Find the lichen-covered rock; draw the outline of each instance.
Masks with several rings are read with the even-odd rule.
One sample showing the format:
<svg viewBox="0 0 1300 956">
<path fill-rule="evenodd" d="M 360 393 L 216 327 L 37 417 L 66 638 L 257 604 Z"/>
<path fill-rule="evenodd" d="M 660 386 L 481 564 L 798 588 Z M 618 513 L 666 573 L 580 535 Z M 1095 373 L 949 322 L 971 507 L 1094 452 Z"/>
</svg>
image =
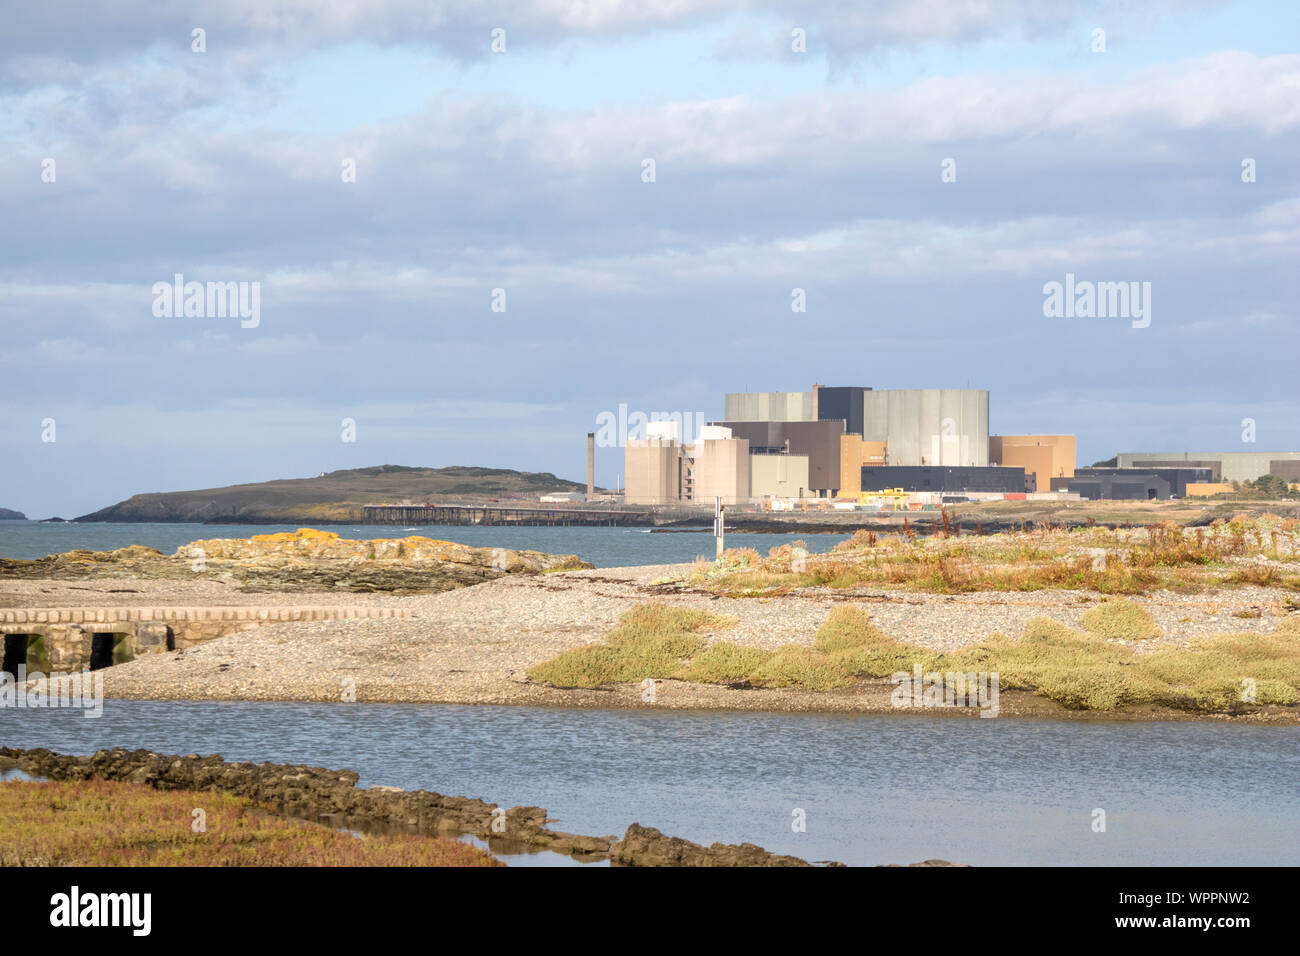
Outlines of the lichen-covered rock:
<svg viewBox="0 0 1300 956">
<path fill-rule="evenodd" d="M 535 551 L 519 551 L 511 549 L 476 547 L 419 536 L 391 539 L 343 539 L 336 533 L 301 527 L 298 531 L 259 535 L 244 539 L 200 539 L 179 548 L 173 557 L 192 558 L 197 549 L 207 558 L 254 562 L 305 560 L 341 560 L 398 561 L 410 564 L 459 564 L 507 573 L 536 572 L 573 567 L 591 567 L 574 556 L 557 556 Z"/>
<path fill-rule="evenodd" d="M 171 556 L 139 545 L 105 552 L 78 550 L 29 561 L 0 558 L 0 573 L 26 577 L 184 577 L 199 573 L 225 580 L 269 588 L 305 588 L 417 592 L 441 591 L 474 584 L 509 574 L 529 574 L 560 570 L 590 569 L 594 566 L 573 555 L 558 556 L 535 551 L 476 547 L 418 536 L 395 539 L 345 539 L 336 533 L 303 528 L 293 532 L 259 535 L 244 539 L 199 539 L 181 547 Z"/>
</svg>

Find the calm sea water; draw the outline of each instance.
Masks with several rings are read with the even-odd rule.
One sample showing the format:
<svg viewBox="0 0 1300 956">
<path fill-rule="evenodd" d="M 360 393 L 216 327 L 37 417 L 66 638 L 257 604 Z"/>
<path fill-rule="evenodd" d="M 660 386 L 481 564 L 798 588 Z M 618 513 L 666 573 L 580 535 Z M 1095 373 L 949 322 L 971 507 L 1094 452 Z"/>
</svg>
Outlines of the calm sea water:
<svg viewBox="0 0 1300 956">
<path fill-rule="evenodd" d="M 534 550 L 558 554 L 575 554 L 599 567 L 612 567 L 687 562 L 702 555 L 712 559 L 715 546 L 712 533 L 651 532 L 647 529 L 595 527 L 547 527 L 523 528 L 423 525 L 416 527 L 378 526 L 328 526 L 327 530 L 355 539 L 418 535 L 479 546 Z M 295 530 L 297 525 L 233 525 L 178 523 L 53 523 L 4 521 L 0 523 L 0 557 L 30 559 L 73 549 L 110 550 L 135 544 L 153 547 L 168 554 L 196 539 L 248 537 L 252 535 Z M 736 533 L 728 537 L 729 546 L 755 548 L 764 554 L 769 548 L 801 539 L 811 552 L 824 552 L 849 536 L 841 534 L 784 535 L 780 534 Z"/>
<path fill-rule="evenodd" d="M 925 717 L 743 714 L 424 705 L 151 702 L 110 700 L 99 720 L 59 710 L 0 710 L 0 742 L 81 754 L 110 746 L 143 747 L 168 753 L 219 753 L 227 759 L 304 763 L 359 771 L 359 786 L 386 784 L 547 808 L 562 831 L 619 835 L 633 821 L 702 843 L 751 841 L 774 851 L 856 864 L 907 863 L 935 857 L 983 865 L 1297 865 L 1300 857 L 1300 727 L 1271 728 L 1202 723 L 1071 723 L 1018 719 L 970 720 Z M 1106 811 L 1106 832 L 1092 832 L 1093 810 Z M 806 813 L 806 833 L 792 832 L 792 813 Z M 543 853 L 529 862 L 552 865 L 563 859 Z"/>
</svg>

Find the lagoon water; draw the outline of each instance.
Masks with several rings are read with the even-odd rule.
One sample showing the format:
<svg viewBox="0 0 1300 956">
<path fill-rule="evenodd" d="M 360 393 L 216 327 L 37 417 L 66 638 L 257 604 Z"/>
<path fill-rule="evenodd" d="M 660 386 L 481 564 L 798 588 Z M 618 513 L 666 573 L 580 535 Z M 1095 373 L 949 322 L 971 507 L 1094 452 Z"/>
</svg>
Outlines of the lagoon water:
<svg viewBox="0 0 1300 956">
<path fill-rule="evenodd" d="M 477 546 L 535 550 L 558 554 L 575 554 L 599 567 L 610 567 L 688 562 L 701 555 L 713 558 L 714 542 L 711 530 L 696 532 L 654 532 L 642 528 L 570 527 L 419 526 L 334 525 L 322 527 L 351 539 L 404 537 L 413 534 Z M 152 547 L 169 554 L 197 539 L 248 537 L 252 535 L 296 530 L 297 525 L 232 525 L 184 523 L 51 523 L 27 521 L 0 521 L 0 557 L 30 559 L 73 549 L 110 550 L 135 544 Z M 775 546 L 803 539 L 812 553 L 824 552 L 849 536 L 844 534 L 802 534 L 733 533 L 727 543 L 733 547 L 752 547 L 763 553 Z"/>
<path fill-rule="evenodd" d="M 392 785 L 548 808 L 556 829 L 589 834 L 620 834 L 633 821 L 700 842 L 754 842 L 773 851 L 863 865 L 941 858 L 981 865 L 1297 865 L 1300 856 L 1300 727 L 1251 727 L 1208 722 L 1063 722 L 1017 719 L 974 720 L 928 717 L 578 710 L 488 706 L 107 701 L 100 720 L 67 710 L 0 710 L 0 742 L 80 754 L 111 746 L 142 747 L 167 753 L 219 753 L 227 759 L 300 763 L 359 771 L 359 786 Z M 537 854 L 526 862 L 544 865 L 567 862 L 553 854 Z M 792 813 L 806 813 L 806 833 L 792 832 Z M 1095 809 L 1106 811 L 1105 833 L 1092 830 Z"/>
</svg>

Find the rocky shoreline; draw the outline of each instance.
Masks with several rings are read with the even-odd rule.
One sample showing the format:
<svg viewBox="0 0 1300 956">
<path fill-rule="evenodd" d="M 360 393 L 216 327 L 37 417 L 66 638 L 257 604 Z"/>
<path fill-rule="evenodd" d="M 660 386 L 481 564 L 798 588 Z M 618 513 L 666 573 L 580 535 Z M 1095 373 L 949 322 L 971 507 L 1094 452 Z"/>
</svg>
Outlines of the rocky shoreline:
<svg viewBox="0 0 1300 956">
<path fill-rule="evenodd" d="M 104 694 L 110 699 L 283 701 L 357 703 L 441 703 L 605 708 L 836 713 L 977 717 L 975 708 L 904 710 L 894 706 L 888 681 L 866 680 L 833 690 L 705 684 L 673 679 L 656 680 L 653 695 L 634 683 L 582 688 L 548 686 L 529 679 L 530 670 L 566 651 L 603 641 L 627 609 L 648 601 L 736 618 L 735 627 L 706 637 L 769 651 L 791 644 L 809 646 L 832 609 L 848 601 L 862 606 L 881 630 L 897 640 L 942 653 L 980 642 L 993 632 L 1017 634 L 1033 619 L 1044 617 L 1073 628 L 1103 596 L 1077 591 L 930 593 L 905 589 L 812 587 L 768 597 L 723 596 L 683 584 L 689 566 L 673 565 L 553 572 L 529 570 L 569 559 L 507 551 L 520 561 L 518 573 L 462 562 L 494 576 L 471 587 L 377 590 L 349 595 L 347 603 L 358 607 L 337 619 L 310 619 L 292 606 L 323 603 L 322 593 L 347 588 L 347 568 L 411 560 L 302 556 L 298 551 L 338 547 L 325 532 L 314 537 L 269 535 L 253 558 L 241 557 L 245 543 L 210 542 L 206 571 L 192 571 L 184 547 L 171 557 L 147 556 L 139 562 L 87 560 L 86 552 L 29 562 L 31 574 L 0 576 L 0 619 L 16 619 L 6 609 L 41 608 L 46 620 L 64 619 L 64 610 L 99 606 L 98 622 L 121 619 L 113 609 L 184 609 L 189 619 L 216 607 L 249 620 L 232 633 L 104 668 Z M 1158 639 L 1126 642 L 1138 653 L 1185 647 L 1202 636 L 1226 632 L 1271 633 L 1295 613 L 1294 595 L 1278 588 L 1245 586 L 1203 593 L 1159 591 L 1133 599 L 1158 624 Z M 1269 705 L 1229 715 L 1138 705 L 1119 711 L 1072 710 L 1031 692 L 1003 688 L 1000 716 L 1082 720 L 1213 720 L 1288 725 L 1300 722 L 1296 707 Z M 234 568 L 267 570 L 297 563 L 313 568 L 327 586 L 249 584 Z M 139 577 L 142 565 L 166 572 Z M 0 624 L 16 633 L 33 625 Z M 378 543 L 347 542 L 346 549 Z M 83 624 L 95 632 L 112 626 Z"/>
<path fill-rule="evenodd" d="M 574 555 L 554 555 L 528 550 L 476 547 L 419 536 L 362 540 L 343 538 L 334 532 L 303 528 L 295 532 L 260 535 L 247 539 L 199 539 L 181 547 L 171 555 L 138 544 L 106 552 L 75 550 L 31 560 L 0 558 L 0 577 L 65 579 L 83 577 L 119 577 L 141 579 L 213 580 L 248 587 L 285 590 L 328 589 L 362 592 L 429 593 L 477 584 L 511 574 L 533 574 L 594 567 Z"/>
<path fill-rule="evenodd" d="M 13 766 L 32 776 L 56 780 L 98 779 L 144 784 L 163 790 L 218 791 L 244 797 L 279 814 L 367 830 L 400 830 L 427 835 L 471 834 L 485 841 L 519 845 L 562 853 L 587 863 L 606 859 L 617 865 L 640 867 L 805 867 L 814 865 L 797 857 L 774 854 L 750 843 L 701 845 L 632 823 L 622 838 L 584 836 L 547 829 L 547 812 L 539 807 L 500 808 L 483 800 L 382 786 L 357 789 L 357 772 L 307 766 L 225 762 L 220 756 L 166 755 L 145 750 L 103 749 L 90 756 L 61 755 L 45 749 L 24 750 L 0 747 L 0 769 Z M 934 860 L 916 866 L 959 865 Z"/>
</svg>

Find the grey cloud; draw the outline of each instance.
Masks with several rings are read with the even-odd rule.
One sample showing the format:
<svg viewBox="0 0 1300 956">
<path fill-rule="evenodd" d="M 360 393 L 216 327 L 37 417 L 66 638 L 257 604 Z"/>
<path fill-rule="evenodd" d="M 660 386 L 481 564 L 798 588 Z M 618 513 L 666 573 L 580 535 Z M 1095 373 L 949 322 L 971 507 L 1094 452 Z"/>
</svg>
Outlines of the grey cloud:
<svg viewBox="0 0 1300 956">
<path fill-rule="evenodd" d="M 0 82 L 19 87 L 48 78 L 51 57 L 77 65 L 138 54 L 155 45 L 188 51 L 192 28 L 207 30 L 209 52 L 302 50 L 355 41 L 426 46 L 461 60 L 488 56 L 490 31 L 502 26 L 515 47 L 548 46 L 573 38 L 624 36 L 740 16 L 802 24 L 835 62 L 845 62 L 884 47 L 912 46 L 930 41 L 962 44 L 1002 35 L 1036 37 L 1069 24 L 1083 14 L 1105 15 L 1112 21 L 1132 18 L 1131 5 L 1083 0 L 878 0 L 867 4 L 856 0 L 627 0 L 596 3 L 553 0 L 338 0 L 325 4 L 260 0 L 182 0 L 164 5 L 140 0 L 90 5 L 73 0 L 48 0 L 12 10 L 0 39 Z M 769 52 L 766 27 L 742 27 L 730 50 Z M 1143 7 L 1142 16 L 1151 20 L 1180 8 L 1204 6 L 1216 0 L 1163 0 Z"/>
</svg>

